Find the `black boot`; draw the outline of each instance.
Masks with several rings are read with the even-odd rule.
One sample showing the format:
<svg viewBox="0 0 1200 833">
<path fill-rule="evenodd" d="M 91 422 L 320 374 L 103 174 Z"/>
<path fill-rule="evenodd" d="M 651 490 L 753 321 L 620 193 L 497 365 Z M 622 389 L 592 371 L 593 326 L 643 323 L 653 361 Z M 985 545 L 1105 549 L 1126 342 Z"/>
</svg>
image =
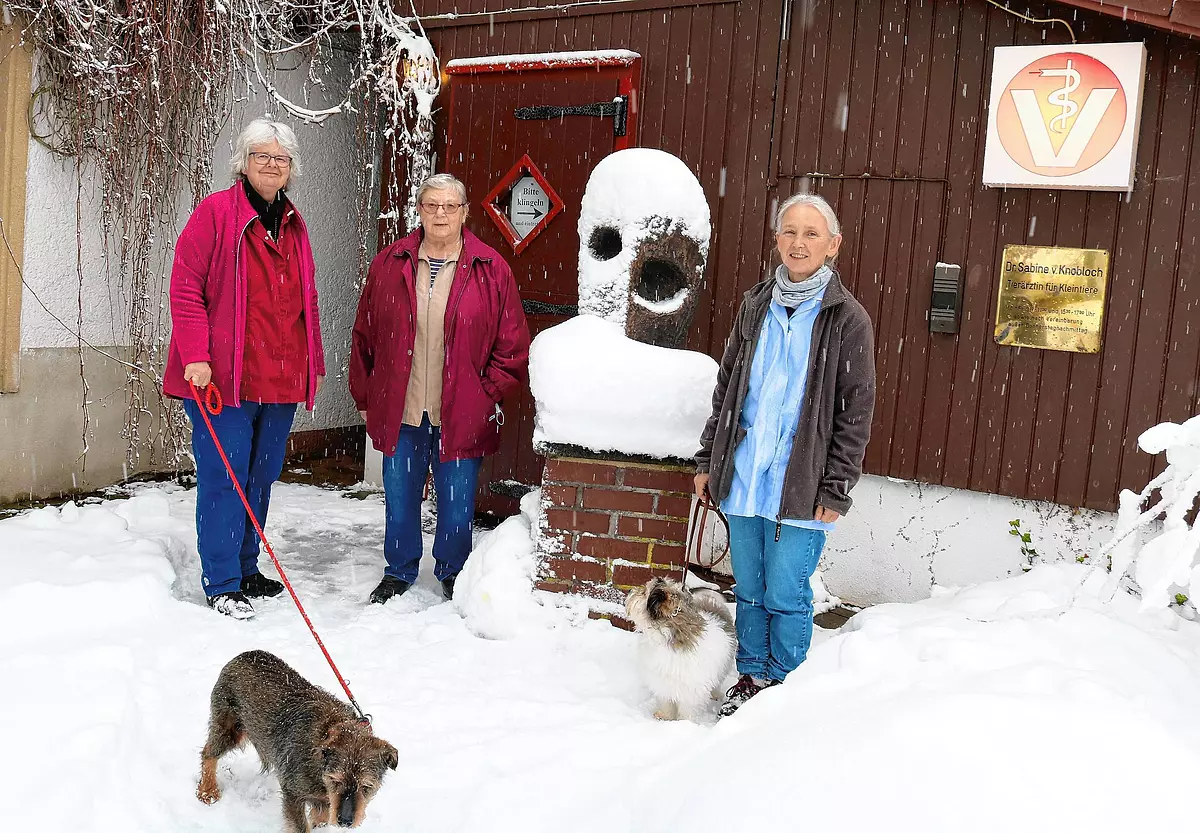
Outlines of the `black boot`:
<svg viewBox="0 0 1200 833">
<path fill-rule="evenodd" d="M 455 585 L 458 574 L 454 574 L 441 581 L 444 596 L 448 601 L 453 599 Z"/>
<path fill-rule="evenodd" d="M 250 598 L 273 597 L 283 592 L 285 586 L 280 582 L 268 578 L 259 572 L 252 575 L 242 577 L 240 589 L 243 594 Z"/>
<path fill-rule="evenodd" d="M 250 602 L 242 592 L 234 591 L 207 597 L 208 606 L 221 614 L 236 619 L 242 620 L 254 618 L 255 612 Z"/>
<path fill-rule="evenodd" d="M 369 602 L 375 604 L 384 604 L 394 597 L 402 595 L 411 587 L 411 583 L 389 576 L 384 576 L 379 584 L 370 595 Z"/>
</svg>

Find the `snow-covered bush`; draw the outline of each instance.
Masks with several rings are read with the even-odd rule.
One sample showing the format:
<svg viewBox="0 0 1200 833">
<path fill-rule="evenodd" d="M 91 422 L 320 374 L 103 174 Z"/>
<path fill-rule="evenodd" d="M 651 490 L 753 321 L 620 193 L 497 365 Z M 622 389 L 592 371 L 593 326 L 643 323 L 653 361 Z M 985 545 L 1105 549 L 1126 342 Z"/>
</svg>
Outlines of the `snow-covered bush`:
<svg viewBox="0 0 1200 833">
<path fill-rule="evenodd" d="M 1107 590 L 1110 598 L 1115 592 L 1127 573 L 1139 584 L 1143 609 L 1168 606 L 1176 597 L 1175 587 L 1188 588 L 1188 595 L 1195 599 L 1200 592 L 1200 565 L 1195 564 L 1200 542 L 1200 527 L 1187 520 L 1200 491 L 1200 415 L 1181 424 L 1163 423 L 1148 429 L 1139 437 L 1138 446 L 1149 454 L 1165 453 L 1169 466 L 1138 493 L 1123 489 L 1119 499 L 1118 520 L 1112 541 L 1099 554 L 1112 556 L 1111 573 Z M 1160 492 L 1160 501 L 1147 505 L 1156 490 Z M 1160 516 L 1164 520 L 1158 528 L 1153 524 Z"/>
</svg>

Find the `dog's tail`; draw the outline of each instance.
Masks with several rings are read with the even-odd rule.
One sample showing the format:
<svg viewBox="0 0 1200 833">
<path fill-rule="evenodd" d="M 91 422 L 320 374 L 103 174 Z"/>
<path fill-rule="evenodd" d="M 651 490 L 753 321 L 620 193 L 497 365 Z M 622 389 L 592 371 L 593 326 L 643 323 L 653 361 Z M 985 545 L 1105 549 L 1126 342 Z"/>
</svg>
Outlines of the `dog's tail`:
<svg viewBox="0 0 1200 833">
<path fill-rule="evenodd" d="M 733 619 L 723 595 L 715 591 L 707 588 L 698 588 L 691 591 L 694 604 L 700 609 L 716 616 L 725 622 L 732 624 Z"/>
</svg>

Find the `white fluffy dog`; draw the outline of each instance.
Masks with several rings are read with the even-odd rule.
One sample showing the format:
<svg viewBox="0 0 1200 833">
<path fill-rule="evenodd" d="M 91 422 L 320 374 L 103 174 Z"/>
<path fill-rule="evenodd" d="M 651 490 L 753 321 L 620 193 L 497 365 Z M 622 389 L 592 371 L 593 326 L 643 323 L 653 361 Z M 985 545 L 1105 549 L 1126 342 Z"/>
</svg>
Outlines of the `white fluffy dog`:
<svg viewBox="0 0 1200 833">
<path fill-rule="evenodd" d="M 643 679 L 657 700 L 655 717 L 664 720 L 695 719 L 710 699 L 721 699 L 722 685 L 733 666 L 736 648 L 736 635 L 732 617 L 723 598 L 715 591 L 704 589 L 689 591 L 676 581 L 654 577 L 644 586 L 631 590 L 625 604 L 626 611 L 640 633 L 639 668 Z"/>
</svg>

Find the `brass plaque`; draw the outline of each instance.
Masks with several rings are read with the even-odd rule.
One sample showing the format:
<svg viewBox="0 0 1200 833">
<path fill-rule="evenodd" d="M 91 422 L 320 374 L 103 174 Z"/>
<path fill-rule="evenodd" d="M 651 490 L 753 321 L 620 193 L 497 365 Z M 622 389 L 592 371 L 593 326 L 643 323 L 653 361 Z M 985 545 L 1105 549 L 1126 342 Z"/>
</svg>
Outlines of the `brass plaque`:
<svg viewBox="0 0 1200 833">
<path fill-rule="evenodd" d="M 1109 268 L 1109 252 L 1105 250 L 1009 245 L 1004 248 L 1000 266 L 1001 282 L 994 335 L 998 344 L 1098 354 L 1101 348 L 1104 304 Z"/>
</svg>

